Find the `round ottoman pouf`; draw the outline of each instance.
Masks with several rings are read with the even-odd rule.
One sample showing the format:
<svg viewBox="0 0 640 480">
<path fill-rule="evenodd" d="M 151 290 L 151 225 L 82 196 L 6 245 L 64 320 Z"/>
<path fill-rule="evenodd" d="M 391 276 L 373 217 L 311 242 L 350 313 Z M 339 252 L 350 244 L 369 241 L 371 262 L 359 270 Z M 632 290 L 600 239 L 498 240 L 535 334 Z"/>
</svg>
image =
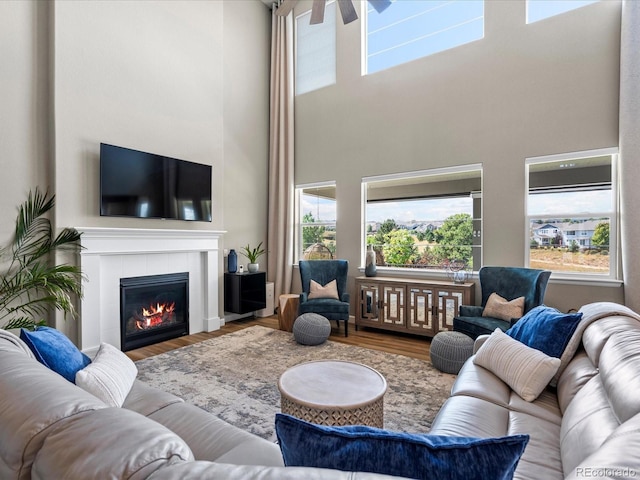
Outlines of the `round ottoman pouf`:
<svg viewBox="0 0 640 480">
<path fill-rule="evenodd" d="M 293 332 L 295 340 L 300 344 L 305 345 L 319 345 L 327 340 L 331 331 L 331 326 L 328 319 L 321 315 L 313 313 L 306 313 L 299 316 L 295 321 L 293 327 Z"/>
<path fill-rule="evenodd" d="M 446 373 L 457 374 L 467 359 L 473 354 L 474 340 L 468 336 L 460 332 L 450 331 L 444 331 L 436 334 L 431 341 L 430 354 L 432 365 L 439 370 Z"/>
</svg>

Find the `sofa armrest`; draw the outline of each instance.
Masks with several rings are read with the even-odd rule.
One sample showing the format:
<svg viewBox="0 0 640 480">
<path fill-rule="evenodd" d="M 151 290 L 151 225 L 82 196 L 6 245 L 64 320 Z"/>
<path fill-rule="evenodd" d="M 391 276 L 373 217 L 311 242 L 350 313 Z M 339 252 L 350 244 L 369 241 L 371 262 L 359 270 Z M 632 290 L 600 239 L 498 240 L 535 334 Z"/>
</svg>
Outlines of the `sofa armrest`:
<svg viewBox="0 0 640 480">
<path fill-rule="evenodd" d="M 486 341 L 490 336 L 491 335 L 484 334 L 486 335 L 482 335 L 478 336 L 474 342 L 473 353 L 475 354 Z"/>
<path fill-rule="evenodd" d="M 350 294 L 348 293 L 343 293 L 341 297 L 341 301 L 344 302 L 349 303 L 350 301 Z"/>
<path fill-rule="evenodd" d="M 304 292 L 300 293 L 299 303 L 303 303 L 307 301 L 308 299 L 308 294 L 307 292 Z"/>
<path fill-rule="evenodd" d="M 481 306 L 461 305 L 459 308 L 459 316 L 472 317 L 478 317 L 482 316 L 483 309 Z"/>
</svg>

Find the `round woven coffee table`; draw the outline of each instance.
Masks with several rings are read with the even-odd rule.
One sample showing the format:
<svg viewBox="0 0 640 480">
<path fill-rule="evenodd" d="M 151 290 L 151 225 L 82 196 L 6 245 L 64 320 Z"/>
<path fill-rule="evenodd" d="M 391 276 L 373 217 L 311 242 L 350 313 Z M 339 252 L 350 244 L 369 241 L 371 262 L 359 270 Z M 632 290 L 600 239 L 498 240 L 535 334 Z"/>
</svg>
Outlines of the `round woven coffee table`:
<svg viewBox="0 0 640 480">
<path fill-rule="evenodd" d="M 281 412 L 309 422 L 324 425 L 364 425 L 383 428 L 383 401 L 387 386 L 385 378 L 373 368 L 354 362 L 331 360 L 323 360 L 303 363 L 290 368 L 281 375 L 278 385 L 281 395 Z"/>
</svg>

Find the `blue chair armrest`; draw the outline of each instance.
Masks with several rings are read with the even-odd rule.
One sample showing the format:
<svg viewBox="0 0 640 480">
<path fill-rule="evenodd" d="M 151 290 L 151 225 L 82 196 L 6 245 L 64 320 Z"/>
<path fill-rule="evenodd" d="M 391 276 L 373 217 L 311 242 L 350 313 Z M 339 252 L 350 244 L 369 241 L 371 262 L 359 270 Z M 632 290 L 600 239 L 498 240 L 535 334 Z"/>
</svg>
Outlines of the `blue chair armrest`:
<svg viewBox="0 0 640 480">
<path fill-rule="evenodd" d="M 472 317 L 478 317 L 482 316 L 483 308 L 480 306 L 461 305 L 459 308 L 459 316 Z"/>
<path fill-rule="evenodd" d="M 300 296 L 299 303 L 303 303 L 307 301 L 308 299 L 308 294 L 307 292 L 303 292 L 299 294 L 301 295 Z"/>
<path fill-rule="evenodd" d="M 349 303 L 350 301 L 350 294 L 348 293 L 343 293 L 341 299 L 342 303 L 343 302 Z"/>
</svg>

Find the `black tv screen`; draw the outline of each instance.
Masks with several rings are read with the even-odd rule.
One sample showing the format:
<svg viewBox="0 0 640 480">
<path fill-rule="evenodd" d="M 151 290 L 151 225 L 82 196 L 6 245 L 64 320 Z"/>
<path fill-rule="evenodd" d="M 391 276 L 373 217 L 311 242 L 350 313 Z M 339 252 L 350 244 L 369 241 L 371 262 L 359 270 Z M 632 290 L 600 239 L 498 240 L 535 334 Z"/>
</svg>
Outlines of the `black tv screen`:
<svg viewBox="0 0 640 480">
<path fill-rule="evenodd" d="M 172 219 L 192 221 L 211 221 L 212 189 L 212 170 L 211 166 L 102 143 L 100 147 L 100 216 L 125 216 L 130 217 Z"/>
</svg>

